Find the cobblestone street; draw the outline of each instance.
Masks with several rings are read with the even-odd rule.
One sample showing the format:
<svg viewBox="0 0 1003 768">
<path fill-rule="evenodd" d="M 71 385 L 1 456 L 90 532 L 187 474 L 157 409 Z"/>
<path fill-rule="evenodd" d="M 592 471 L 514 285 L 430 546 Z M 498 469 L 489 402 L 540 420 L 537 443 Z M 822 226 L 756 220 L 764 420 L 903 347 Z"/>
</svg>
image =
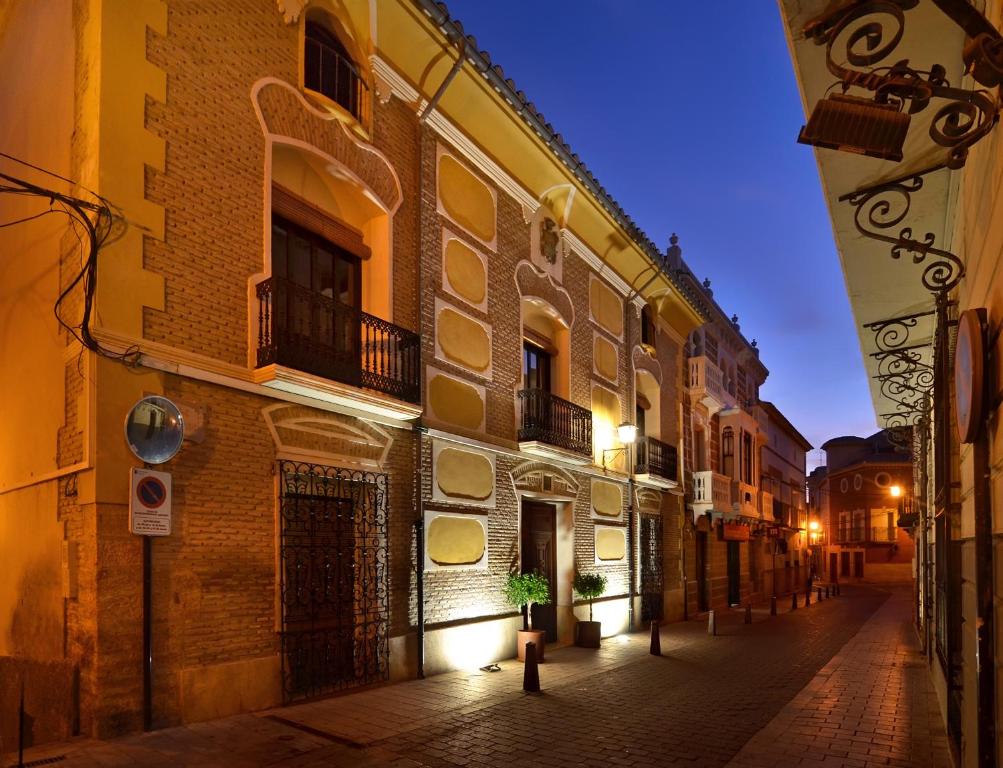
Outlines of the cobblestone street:
<svg viewBox="0 0 1003 768">
<path fill-rule="evenodd" d="M 661 631 L 662 659 L 649 656 L 647 635 L 607 639 L 599 652 L 575 648 L 548 651 L 548 662 L 540 667 L 542 694 L 522 693 L 522 665 L 505 661 L 500 674 L 453 673 L 301 705 L 106 742 L 77 742 L 32 750 L 26 761 L 66 755 L 64 766 L 342 766 L 415 768 L 419 766 L 733 766 L 950 766 L 946 742 L 928 677 L 909 622 L 909 591 L 846 587 L 842 596 L 790 612 L 788 603 L 774 619 L 760 606 L 750 627 L 738 610 L 719 620 L 719 637 L 707 636 L 705 621 L 671 624 Z"/>
</svg>

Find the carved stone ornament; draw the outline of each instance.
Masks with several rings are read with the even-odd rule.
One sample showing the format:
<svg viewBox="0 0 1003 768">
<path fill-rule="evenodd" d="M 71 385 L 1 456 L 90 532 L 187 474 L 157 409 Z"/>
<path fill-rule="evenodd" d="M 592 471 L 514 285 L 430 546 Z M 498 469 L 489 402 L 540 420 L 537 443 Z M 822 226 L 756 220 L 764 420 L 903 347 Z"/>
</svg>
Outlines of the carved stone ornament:
<svg viewBox="0 0 1003 768">
<path fill-rule="evenodd" d="M 276 0 L 276 4 L 279 12 L 283 15 L 283 20 L 287 25 L 291 25 L 297 22 L 302 12 L 311 0 Z"/>
<path fill-rule="evenodd" d="M 540 250 L 542 255 L 550 265 L 556 264 L 558 256 L 558 250 L 560 243 L 560 235 L 558 227 L 554 220 L 545 217 L 541 221 L 540 244 Z"/>
</svg>

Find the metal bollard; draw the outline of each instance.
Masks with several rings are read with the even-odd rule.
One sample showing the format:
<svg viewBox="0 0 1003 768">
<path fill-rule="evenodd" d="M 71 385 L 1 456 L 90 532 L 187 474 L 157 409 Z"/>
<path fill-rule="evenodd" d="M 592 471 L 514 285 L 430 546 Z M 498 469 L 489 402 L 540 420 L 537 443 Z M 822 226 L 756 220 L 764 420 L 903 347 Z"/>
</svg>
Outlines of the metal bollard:
<svg viewBox="0 0 1003 768">
<path fill-rule="evenodd" d="M 822 597 L 822 588 L 818 586 L 817 591 L 817 602 L 821 602 L 823 598 Z"/>
<path fill-rule="evenodd" d="M 826 584 L 825 591 L 825 597 L 826 599 L 830 598 L 830 586 Z"/>
<path fill-rule="evenodd" d="M 658 621 L 652 619 L 650 632 L 651 632 L 649 653 L 652 655 L 661 656 L 659 625 Z"/>
<path fill-rule="evenodd" d="M 806 607 L 810 606 L 810 602 L 811 594 L 810 590 L 806 590 L 805 597 L 804 605 Z"/>
<path fill-rule="evenodd" d="M 752 611 L 751 604 L 747 603 L 745 607 L 745 611 L 744 624 L 753 624 L 752 617 Z"/>
<path fill-rule="evenodd" d="M 712 609 L 708 614 L 708 634 L 713 636 L 717 634 L 716 629 L 716 622 L 715 613 Z"/>
<path fill-rule="evenodd" d="M 792 594 L 792 598 L 791 611 L 798 609 L 798 592 L 794 591 Z"/>
<path fill-rule="evenodd" d="M 770 598 L 770 616 L 777 616 L 777 598 L 775 595 Z"/>
<path fill-rule="evenodd" d="M 528 692 L 540 692 L 540 685 L 536 652 L 536 644 L 532 642 L 527 642 L 525 652 L 525 663 L 523 689 Z"/>
</svg>

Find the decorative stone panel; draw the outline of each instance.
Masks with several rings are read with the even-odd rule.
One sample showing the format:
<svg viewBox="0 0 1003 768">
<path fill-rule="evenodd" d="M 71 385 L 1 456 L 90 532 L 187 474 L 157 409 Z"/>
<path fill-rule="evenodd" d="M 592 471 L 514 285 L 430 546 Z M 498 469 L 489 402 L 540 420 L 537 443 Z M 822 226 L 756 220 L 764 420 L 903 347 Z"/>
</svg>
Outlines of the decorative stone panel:
<svg viewBox="0 0 1003 768">
<path fill-rule="evenodd" d="M 488 519 L 486 515 L 445 513 L 436 511 L 428 511 L 425 516 L 425 570 L 456 569 L 471 568 L 486 569 L 488 561 Z"/>
<path fill-rule="evenodd" d="M 598 525 L 595 528 L 595 548 L 597 564 L 621 561 L 625 560 L 626 554 L 626 532 L 624 528 Z"/>
<path fill-rule="evenodd" d="M 496 245 L 497 229 L 496 192 L 440 145 L 437 154 L 437 174 L 438 188 L 437 203 L 438 211 L 460 226 L 466 232 L 492 248 Z"/>
<path fill-rule="evenodd" d="M 450 501 L 479 506 L 494 506 L 495 492 L 495 471 L 494 454 L 475 450 L 444 441 L 436 440 L 433 445 L 433 499 L 437 501 Z"/>
<path fill-rule="evenodd" d="M 479 431 L 483 430 L 485 418 L 485 392 L 483 386 L 468 383 L 430 366 L 427 370 L 427 405 L 432 416 L 437 419 L 466 429 Z"/>
<path fill-rule="evenodd" d="M 621 298 L 604 282 L 592 274 L 590 278 L 589 294 L 590 298 L 590 316 L 593 321 L 618 339 L 622 339 L 624 330 L 623 303 Z"/>
<path fill-rule="evenodd" d="M 623 499 L 621 485 L 593 477 L 591 484 L 592 511 L 597 515 L 606 518 L 619 518 L 622 512 Z"/>
</svg>

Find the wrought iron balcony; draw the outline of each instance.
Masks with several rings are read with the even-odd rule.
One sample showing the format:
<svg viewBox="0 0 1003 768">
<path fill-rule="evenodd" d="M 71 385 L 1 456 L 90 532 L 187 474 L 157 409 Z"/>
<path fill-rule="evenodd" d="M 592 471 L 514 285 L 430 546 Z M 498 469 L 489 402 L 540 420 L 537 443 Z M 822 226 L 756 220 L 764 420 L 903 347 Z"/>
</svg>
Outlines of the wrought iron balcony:
<svg viewBox="0 0 1003 768">
<path fill-rule="evenodd" d="M 591 411 L 561 398 L 544 389 L 527 389 L 517 392 L 521 408 L 518 436 L 520 442 L 542 442 L 584 456 L 592 456 L 592 415 Z"/>
<path fill-rule="evenodd" d="M 354 386 L 370 389 L 416 404 L 420 402 L 420 339 L 418 335 L 325 295 L 282 278 L 271 277 L 256 285 L 258 304 L 258 333 L 257 366 L 280 365 Z"/>
<path fill-rule="evenodd" d="M 647 436 L 642 436 L 637 440 L 635 474 L 653 474 L 672 481 L 677 480 L 677 451 L 676 447 Z"/>
<path fill-rule="evenodd" d="M 898 530 L 897 526 L 889 526 L 866 527 L 862 526 L 844 528 L 837 530 L 835 538 L 836 542 L 841 544 L 872 543 L 881 543 L 885 544 L 897 542 Z"/>
</svg>

